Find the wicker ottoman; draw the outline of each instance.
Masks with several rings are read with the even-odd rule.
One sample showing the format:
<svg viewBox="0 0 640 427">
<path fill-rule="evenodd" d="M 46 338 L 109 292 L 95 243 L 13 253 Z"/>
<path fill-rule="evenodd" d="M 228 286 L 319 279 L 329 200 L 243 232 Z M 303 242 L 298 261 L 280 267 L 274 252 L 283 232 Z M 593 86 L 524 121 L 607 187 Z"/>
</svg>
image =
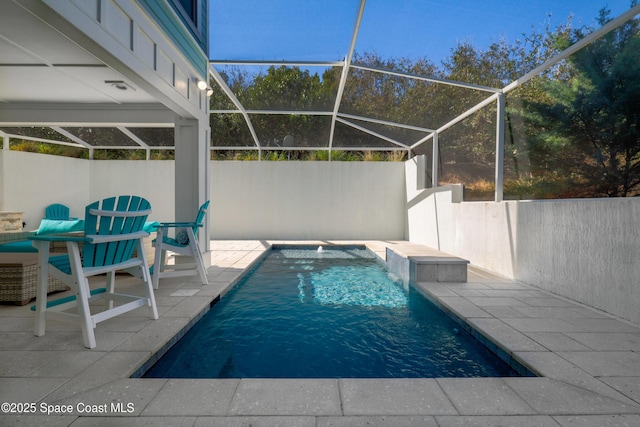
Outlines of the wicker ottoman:
<svg viewBox="0 0 640 427">
<path fill-rule="evenodd" d="M 36 297 L 37 283 L 37 267 L 38 269 L 37 253 L 2 253 L 0 256 L 0 301 L 8 301 L 13 302 L 18 305 L 25 305 L 32 299 Z M 48 292 L 68 290 L 68 287 L 64 283 L 49 275 L 48 282 Z"/>
</svg>

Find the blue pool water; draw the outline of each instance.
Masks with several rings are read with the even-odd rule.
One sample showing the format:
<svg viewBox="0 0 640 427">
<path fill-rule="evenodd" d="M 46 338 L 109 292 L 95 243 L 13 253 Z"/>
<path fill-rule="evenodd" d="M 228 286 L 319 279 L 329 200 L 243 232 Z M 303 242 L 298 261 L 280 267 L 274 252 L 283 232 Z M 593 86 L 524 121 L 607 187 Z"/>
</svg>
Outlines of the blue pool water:
<svg viewBox="0 0 640 427">
<path fill-rule="evenodd" d="M 351 247 L 338 250 L 327 248 L 320 252 L 315 249 L 275 249 L 245 278 L 226 295 L 173 347 L 146 373 L 143 377 L 164 378 L 392 378 L 431 377 L 488 377 L 517 375 L 511 368 L 464 331 L 450 318 L 410 286 L 406 287 L 379 262 L 373 253 L 363 248 Z"/>
</svg>

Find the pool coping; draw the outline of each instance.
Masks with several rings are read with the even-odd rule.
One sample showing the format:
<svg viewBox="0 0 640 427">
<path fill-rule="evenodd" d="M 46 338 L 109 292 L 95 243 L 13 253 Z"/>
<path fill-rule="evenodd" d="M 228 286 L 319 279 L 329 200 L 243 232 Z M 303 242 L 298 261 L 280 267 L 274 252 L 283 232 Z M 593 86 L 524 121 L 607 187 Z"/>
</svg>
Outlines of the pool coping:
<svg viewBox="0 0 640 427">
<path fill-rule="evenodd" d="M 131 413 L 74 413 L 54 417 L 62 425 L 77 424 L 90 417 L 97 423 L 102 416 L 137 417 L 149 423 L 194 425 L 226 421 L 250 422 L 266 418 L 292 425 L 350 425 L 357 420 L 376 423 L 382 420 L 391 425 L 457 425 L 469 422 L 506 422 L 516 425 L 566 425 L 579 419 L 599 426 L 612 420 L 640 425 L 640 328 L 636 325 L 516 281 L 503 278 L 470 265 L 470 280 L 467 284 L 420 283 L 427 293 L 544 376 L 539 378 L 435 379 L 362 380 L 354 379 L 316 380 L 177 380 L 129 378 L 159 346 L 159 340 L 166 342 L 239 279 L 240 273 L 253 266 L 271 243 L 297 243 L 286 241 L 212 241 L 212 263 L 209 269 L 210 285 L 202 286 L 191 280 L 163 282 L 157 294 L 162 309 L 160 321 L 134 317 L 97 328 L 98 348 L 85 351 L 76 331 L 65 328 L 51 328 L 44 337 L 32 337 L 32 316 L 21 307 L 0 306 L 0 318 L 4 320 L 0 334 L 0 398 L 4 402 L 16 401 L 60 404 L 134 402 L 135 410 Z M 362 243 L 380 255 L 387 246 L 421 247 L 408 242 L 354 241 L 337 243 Z M 35 415 L 0 415 L 0 420 L 40 425 L 46 417 L 39 413 Z M 580 312 L 580 323 L 567 315 Z M 562 317 L 543 317 L 548 312 Z M 170 296 L 181 291 L 187 296 Z"/>
</svg>

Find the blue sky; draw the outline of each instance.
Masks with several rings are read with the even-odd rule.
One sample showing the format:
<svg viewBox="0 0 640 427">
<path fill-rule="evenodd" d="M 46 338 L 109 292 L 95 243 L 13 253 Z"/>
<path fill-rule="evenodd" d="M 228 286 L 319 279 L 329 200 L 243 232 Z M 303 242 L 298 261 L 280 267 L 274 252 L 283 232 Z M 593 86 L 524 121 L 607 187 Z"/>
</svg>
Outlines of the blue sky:
<svg viewBox="0 0 640 427">
<path fill-rule="evenodd" d="M 439 64 L 460 41 L 471 42 L 476 48 L 483 49 L 493 42 L 503 38 L 510 42 L 533 30 L 543 31 L 548 21 L 553 27 L 565 22 L 571 13 L 574 17 L 574 25 L 593 24 L 600 9 L 607 5 L 613 18 L 630 8 L 630 0 L 374 0 L 368 0 L 356 45 L 356 52 L 374 52 L 383 57 L 429 58 Z M 359 4 L 356 0 L 211 0 L 210 58 L 235 60 L 244 59 L 256 60 L 331 61 L 343 59 L 349 47 Z"/>
</svg>

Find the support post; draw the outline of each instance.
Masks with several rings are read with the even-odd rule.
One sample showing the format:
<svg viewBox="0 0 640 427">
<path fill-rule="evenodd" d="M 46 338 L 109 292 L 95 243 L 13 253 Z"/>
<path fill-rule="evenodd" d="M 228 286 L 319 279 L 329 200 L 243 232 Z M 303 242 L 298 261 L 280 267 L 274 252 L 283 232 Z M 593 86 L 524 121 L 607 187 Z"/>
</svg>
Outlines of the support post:
<svg viewBox="0 0 640 427">
<path fill-rule="evenodd" d="M 438 178 L 439 160 L 439 144 L 438 133 L 434 131 L 432 141 L 433 141 L 432 158 L 432 177 L 431 188 L 436 188 L 438 185 L 439 176 Z"/>
<path fill-rule="evenodd" d="M 496 148 L 495 183 L 495 201 L 499 202 L 503 201 L 504 171 L 505 128 L 505 95 L 501 93 L 497 96 L 497 101 Z"/>
<path fill-rule="evenodd" d="M 210 129 L 207 119 L 189 119 L 176 116 L 175 123 L 175 222 L 192 222 L 199 208 L 209 197 L 209 135 Z M 210 238 L 208 214 L 203 226 L 199 233 L 199 243 L 201 252 L 207 252 Z"/>
</svg>

